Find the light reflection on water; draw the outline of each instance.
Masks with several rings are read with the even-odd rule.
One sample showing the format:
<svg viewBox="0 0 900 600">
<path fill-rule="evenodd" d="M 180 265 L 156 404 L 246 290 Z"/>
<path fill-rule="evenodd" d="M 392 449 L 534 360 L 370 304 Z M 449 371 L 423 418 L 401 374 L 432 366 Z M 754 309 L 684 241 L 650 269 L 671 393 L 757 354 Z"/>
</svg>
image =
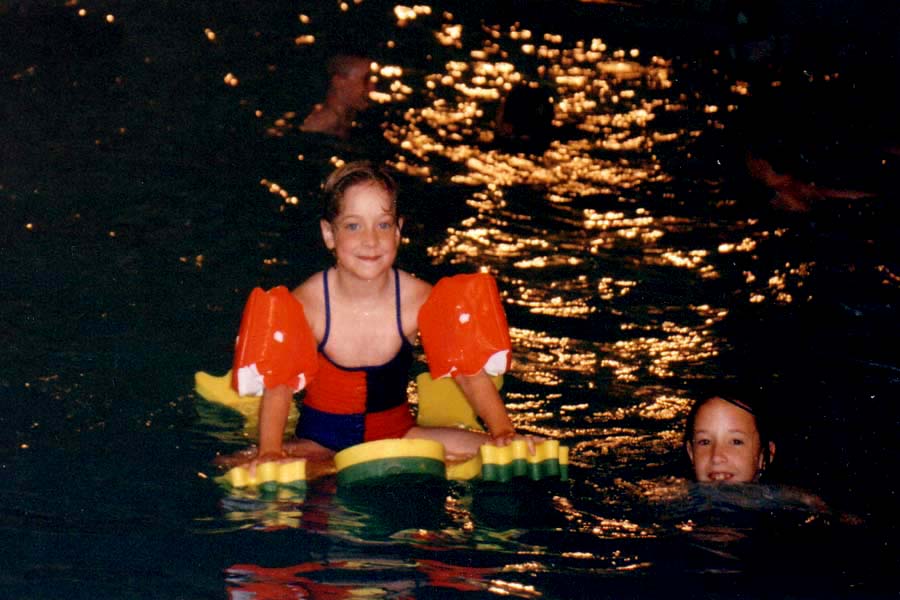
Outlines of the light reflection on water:
<svg viewBox="0 0 900 600">
<path fill-rule="evenodd" d="M 721 255 L 751 254 L 770 237 L 779 235 L 746 222 L 721 231 L 677 210 L 687 199 L 670 190 L 674 180 L 664 157 L 687 151 L 696 138 L 721 127 L 720 112 L 734 110 L 733 102 L 703 97 L 675 82 L 671 57 L 643 55 L 639 48 L 611 48 L 599 37 L 576 39 L 560 32 L 537 35 L 518 24 L 505 29 L 485 23 L 478 35 L 447 13 L 439 14 L 428 6 L 396 7 L 397 28 L 423 27 L 443 49 L 428 69 L 401 60 L 372 65 L 379 89 L 371 95 L 389 118 L 382 133 L 394 153 L 389 162 L 399 171 L 427 186 L 453 184 L 470 211 L 463 219 L 447 224 L 442 241 L 425 249 L 433 264 L 488 270 L 497 277 L 507 307 L 532 315 L 537 328 L 512 320 L 511 335 L 516 352 L 512 384 L 504 391 L 518 428 L 569 441 L 574 445 L 573 463 L 585 469 L 605 469 L 603 462 L 630 465 L 675 451 L 680 442 L 679 426 L 691 402 L 678 383 L 683 375 L 714 360 L 725 342 L 713 331 L 730 313 L 715 296 L 704 298 L 700 282 L 720 279 Z M 551 93 L 554 136 L 544 147 L 505 145 L 496 134 L 496 120 L 502 104 L 514 85 L 537 84 Z M 812 267 L 806 263 L 760 276 L 748 270 L 741 276 L 751 287 L 749 302 L 791 302 L 787 279 L 800 286 Z M 641 536 L 639 525 L 598 516 L 586 530 L 602 536 Z M 300 117 L 285 112 L 268 131 L 269 136 L 288 136 Z M 673 279 L 698 288 L 687 298 L 671 297 L 664 289 Z M 271 192 L 294 204 L 297 198 L 274 181 L 262 180 Z M 747 94 L 745 83 L 731 85 L 735 98 Z M 660 115 L 679 125 L 657 125 Z M 708 229 L 710 235 L 684 236 Z"/>
<path fill-rule="evenodd" d="M 811 298 L 807 284 L 821 268 L 813 257 L 771 251 L 792 235 L 792 228 L 737 215 L 734 199 L 723 195 L 719 181 L 687 182 L 671 167 L 699 140 L 723 127 L 724 120 L 750 91 L 744 81 L 721 82 L 731 92 L 722 98 L 687 88 L 676 75 L 672 57 L 647 55 L 640 47 L 612 48 L 600 37 L 574 37 L 568 32 L 537 34 L 523 26 L 478 28 L 428 6 L 396 7 L 396 29 L 420 27 L 433 39 L 433 62 L 385 50 L 383 64 L 373 65 L 391 163 L 418 192 L 440 189 L 463 208 L 451 222 L 425 223 L 441 233 L 428 247 L 408 237 L 404 242 L 444 271 L 484 269 L 496 275 L 511 319 L 515 361 L 504 395 L 519 429 L 560 439 L 572 446 L 573 480 L 560 488 L 548 484 L 517 490 L 454 486 L 432 503 L 414 504 L 395 496 L 373 507 L 336 498 L 333 489 L 312 489 L 299 498 L 272 499 L 229 497 L 193 522 L 200 534 L 311 532 L 348 551 L 282 570 L 240 563 L 227 569 L 227 586 L 237 594 L 310 590 L 404 595 L 419 585 L 531 598 L 566 586 L 565 577 L 662 570 L 686 547 L 701 545 L 723 559 L 723 569 L 739 572 L 747 566 L 728 546 L 747 539 L 742 528 L 689 521 L 706 496 L 666 519 L 641 503 L 674 510 L 690 491 L 671 464 L 680 453 L 681 424 L 692 399 L 685 380 L 715 377 L 714 361 L 732 342 L 719 331 L 738 305 L 789 306 Z M 19 460 L 28 460 L 39 432 L 58 429 L 80 436 L 103 431 L 118 419 L 145 435 L 159 435 L 176 450 L 185 442 L 165 435 L 183 429 L 181 409 L 188 404 L 197 446 L 247 443 L 234 419 L 192 408 L 197 399 L 185 395 L 146 400 L 126 417 L 117 416 L 122 391 L 80 379 L 99 363 L 104 372 L 117 373 L 127 352 L 106 351 L 103 338 L 127 338 L 128 324 L 152 317 L 152 301 L 130 303 L 134 310 L 72 326 L 78 337 L 92 335 L 99 350 L 51 352 L 15 404 L 32 406 L 36 397 L 65 405 L 59 417 L 29 420 L 31 429 L 15 433 Z M 209 290 L 232 287 L 233 271 L 222 277 L 223 263 L 246 264 L 221 246 L 245 247 L 261 277 L 274 278 L 306 259 L 285 231 L 268 222 L 248 244 L 223 217 L 212 218 L 224 238 L 184 242 L 181 237 L 210 215 L 197 208 L 169 231 L 142 233 L 156 212 L 106 219 L 78 212 L 62 227 L 38 218 L 24 220 L 14 239 L 25 248 L 46 233 L 64 238 L 82 227 L 97 230 L 121 267 L 116 277 L 139 275 L 139 244 L 175 242 L 177 283 L 205 281 L 201 314 L 226 330 L 231 303 Z M 510 89 L 521 83 L 538 83 L 552 94 L 554 137 L 545 146 L 504 144 L 495 133 L 495 118 Z M 247 176 L 249 187 L 278 203 L 276 218 L 288 223 L 312 193 L 312 182 L 291 180 L 292 170 L 268 166 Z M 302 114 L 290 111 L 271 116 L 242 97 L 239 102 L 261 125 L 261 138 L 292 141 Z M 198 344 L 193 316 L 172 322 L 131 343 L 169 348 L 169 337 L 185 336 L 192 355 Z M 299 14 L 295 48 L 315 49 L 327 24 Z M 230 94 L 243 94 L 253 77 L 246 70 L 226 65 L 214 78 Z M 226 31 L 199 28 L 214 54 L 231 43 Z M 313 149 L 302 148 L 282 157 L 297 168 L 315 160 Z M 749 499 L 750 508 L 789 506 L 777 493 Z M 664 551 L 657 544 L 675 531 L 693 534 L 686 544 Z M 884 287 L 900 290 L 900 277 L 888 263 L 878 266 Z M 30 523 L 39 517 L 25 511 L 1 515 L 4 523 Z M 11 319 L 5 338 L 14 349 L 25 330 Z M 218 497 L 224 493 L 202 477 L 193 493 Z M 41 71 L 31 66 L 11 76 L 12 81 L 32 80 Z M 327 164 L 337 166 L 353 154 L 337 147 Z M 171 473 L 144 488 L 164 495 Z M 109 529 L 116 529 L 129 507 L 112 510 Z M 396 582 L 370 583 L 381 571 L 397 575 Z M 97 465 L 96 487 L 108 480 L 107 465 Z M 121 286 L 144 290 L 155 282 L 128 280 Z M 256 65 L 277 80 L 279 65 Z M 265 213 L 252 197 L 241 210 Z M 54 371 L 78 370 L 76 384 Z M 172 272 L 172 265 L 154 265 L 156 272 Z M 221 349 L 213 347 L 200 355 L 208 359 Z M 81 315 L 94 308 L 81 298 Z"/>
<path fill-rule="evenodd" d="M 613 456 L 627 462 L 673 450 L 679 443 L 678 427 L 690 402 L 673 383 L 685 372 L 716 357 L 723 342 L 712 332 L 729 310 L 699 296 L 673 310 L 664 297 L 644 305 L 668 279 L 715 280 L 721 276 L 710 254 L 750 253 L 769 233 L 735 228 L 740 238 L 691 247 L 683 234 L 704 227 L 693 218 L 668 211 L 684 199 L 647 192 L 673 183 L 662 154 L 681 151 L 709 128 L 718 128 L 718 106 L 675 84 L 671 58 L 643 55 L 638 48 L 611 48 L 600 38 L 576 39 L 560 34 L 537 35 L 518 25 L 505 29 L 484 25 L 479 42 L 447 13 L 438 18 L 425 6 L 395 9 L 398 27 L 433 27 L 434 39 L 447 50 L 431 72 L 401 62 L 372 65 L 379 87 L 372 97 L 390 116 L 383 135 L 394 151 L 393 167 L 427 186 L 447 182 L 460 190 L 471 214 L 447 225 L 443 241 L 426 249 L 433 263 L 487 269 L 497 276 L 506 305 L 531 314 L 548 329 L 531 329 L 513 320 L 511 334 L 516 351 L 515 382 L 504 393 L 519 428 L 575 443 L 575 463 L 589 469 Z M 543 147 L 506 145 L 496 138 L 495 124 L 501 105 L 513 86 L 530 83 L 551 91 L 555 137 Z M 288 112 L 275 121 L 268 135 L 288 135 L 298 115 Z M 583 322 L 582 335 L 553 335 L 561 321 Z M 657 116 L 690 113 L 676 126 L 656 127 Z M 269 191 L 291 202 L 292 194 L 265 179 Z M 655 421 L 662 426 L 645 430 L 617 424 Z M 609 406 L 608 390 L 617 390 L 616 406 Z M 769 289 L 780 285 L 777 273 L 769 278 Z M 590 331 L 602 320 L 607 322 L 598 334 Z M 795 268 L 790 275 L 802 278 L 807 271 Z M 625 537 L 636 529 L 630 525 L 621 529 Z M 607 340 L 602 331 L 619 331 Z"/>
</svg>

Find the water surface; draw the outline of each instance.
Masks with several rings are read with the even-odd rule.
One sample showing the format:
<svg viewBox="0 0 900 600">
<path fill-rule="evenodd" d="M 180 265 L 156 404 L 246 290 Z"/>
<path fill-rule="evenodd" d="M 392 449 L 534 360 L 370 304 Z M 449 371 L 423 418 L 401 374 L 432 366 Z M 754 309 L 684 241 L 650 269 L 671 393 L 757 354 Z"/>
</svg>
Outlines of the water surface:
<svg viewBox="0 0 900 600">
<path fill-rule="evenodd" d="M 725 56 L 723 27 L 634 6 L 539 3 L 513 12 L 456 5 L 401 7 L 349 2 L 249 7 L 227 3 L 103 5 L 84 2 L 37 17 L 4 15 L 3 115 L 0 200 L 3 204 L 0 472 L 3 476 L 0 527 L 8 556 L 0 581 L 11 597 L 328 597 L 358 594 L 390 598 L 506 595 L 521 598 L 834 596 L 893 594 L 896 443 L 898 253 L 893 189 L 855 203 L 838 201 L 801 216 L 770 210 L 768 189 L 752 185 L 740 167 L 739 117 L 758 88 Z M 561 439 L 573 448 L 571 481 L 382 488 L 363 500 L 334 493 L 334 480 L 318 481 L 301 497 L 272 501 L 227 495 L 214 481 L 213 457 L 248 444 L 238 416 L 205 403 L 191 390 L 195 370 L 225 371 L 244 299 L 254 286 L 293 285 L 329 263 L 318 239 L 316 188 L 335 163 L 365 156 L 396 168 L 407 220 L 399 265 L 429 279 L 482 268 L 496 275 L 512 329 L 515 364 L 503 390 L 519 429 Z M 683 419 L 699 385 L 737 376 L 771 386 L 781 437 L 772 483 L 750 489 L 705 489 L 690 485 L 680 445 Z M 369 51 L 377 65 L 378 101 L 349 143 L 299 133 L 295 126 L 324 89 L 322 60 L 349 40 Z M 554 96 L 553 139 L 544 145 L 500 143 L 493 135 L 494 116 L 511 85 L 538 82 Z M 895 162 L 870 167 L 887 178 Z"/>
</svg>

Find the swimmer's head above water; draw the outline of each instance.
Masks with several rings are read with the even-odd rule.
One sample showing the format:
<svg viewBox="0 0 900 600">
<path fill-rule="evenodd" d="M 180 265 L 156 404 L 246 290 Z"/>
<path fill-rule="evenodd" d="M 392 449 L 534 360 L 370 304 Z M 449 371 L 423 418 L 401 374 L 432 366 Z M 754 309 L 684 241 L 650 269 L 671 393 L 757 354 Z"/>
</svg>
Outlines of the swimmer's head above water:
<svg viewBox="0 0 900 600">
<path fill-rule="evenodd" d="M 764 470 L 770 465 L 775 453 L 775 443 L 769 439 L 768 433 L 751 406 L 737 399 L 712 396 L 696 402 L 689 414 L 685 434 L 685 447 L 692 464 L 697 482 L 745 483 L 758 481 Z"/>
<path fill-rule="evenodd" d="M 375 90 L 375 80 L 371 71 L 373 62 L 363 56 L 342 54 L 334 57 L 328 62 L 328 73 L 329 81 L 325 100 L 314 107 L 304 120 L 300 127 L 301 131 L 331 135 L 343 139 L 349 139 L 357 114 L 368 107 L 371 99 L 370 94 Z"/>
</svg>

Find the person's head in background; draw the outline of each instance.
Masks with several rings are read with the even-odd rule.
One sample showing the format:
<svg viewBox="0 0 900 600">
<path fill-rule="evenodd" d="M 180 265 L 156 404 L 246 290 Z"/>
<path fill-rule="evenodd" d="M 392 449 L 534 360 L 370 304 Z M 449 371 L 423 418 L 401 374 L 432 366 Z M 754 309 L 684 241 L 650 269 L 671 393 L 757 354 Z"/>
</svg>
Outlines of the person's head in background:
<svg viewBox="0 0 900 600">
<path fill-rule="evenodd" d="M 374 82 L 371 76 L 371 60 L 365 56 L 349 54 L 341 54 L 333 57 L 328 61 L 327 72 L 329 79 L 329 96 L 333 96 L 343 105 L 359 111 L 368 107 L 370 99 L 369 95 L 374 88 Z"/>
<path fill-rule="evenodd" d="M 553 134 L 554 104 L 552 94 L 547 87 L 536 84 L 521 83 L 511 89 L 500 105 L 494 126 L 495 139 L 499 144 L 507 146 L 523 146 L 527 148 L 540 149 L 548 146 Z"/>
<path fill-rule="evenodd" d="M 688 416 L 685 433 L 685 448 L 693 466 L 695 477 L 698 482 L 742 483 L 758 481 L 761 475 L 771 463 L 775 454 L 775 443 L 771 439 L 764 420 L 751 405 L 736 398 L 712 395 L 696 401 Z"/>
<path fill-rule="evenodd" d="M 370 102 L 370 93 L 375 89 L 371 69 L 372 61 L 364 56 L 353 54 L 337 54 L 328 61 L 327 72 L 329 82 L 325 100 L 316 106 L 303 122 L 300 130 L 333 135 L 345 139 L 349 137 L 357 113 L 366 109 Z"/>
</svg>

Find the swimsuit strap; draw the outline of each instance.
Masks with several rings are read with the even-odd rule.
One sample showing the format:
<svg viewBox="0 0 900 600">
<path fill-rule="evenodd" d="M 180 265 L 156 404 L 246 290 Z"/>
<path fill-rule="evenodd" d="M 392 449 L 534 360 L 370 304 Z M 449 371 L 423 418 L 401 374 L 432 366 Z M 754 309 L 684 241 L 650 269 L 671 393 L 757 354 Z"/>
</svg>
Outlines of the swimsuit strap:
<svg viewBox="0 0 900 600">
<path fill-rule="evenodd" d="M 330 330 L 331 315 L 330 314 L 330 298 L 328 284 L 328 268 L 323 273 L 323 282 L 325 306 L 325 316 L 326 320 L 325 327 L 325 331 L 322 339 L 317 348 L 318 351 L 323 352 L 324 348 L 329 336 Z"/>
<path fill-rule="evenodd" d="M 325 306 L 325 316 L 326 320 L 325 327 L 325 331 L 322 340 L 319 344 L 317 349 L 323 352 L 329 336 L 331 319 L 330 308 L 330 297 L 328 283 L 328 268 L 323 273 L 323 283 Z M 393 268 L 395 279 L 395 306 L 397 329 L 403 346 L 410 343 L 409 342 L 403 332 L 401 313 L 400 292 L 400 280 L 398 268 Z"/>
<path fill-rule="evenodd" d="M 403 332 L 401 313 L 400 288 L 400 282 L 399 273 L 396 267 L 394 269 L 395 279 L 395 294 L 396 316 L 397 326 L 401 341 L 404 345 L 409 342 Z"/>
</svg>

